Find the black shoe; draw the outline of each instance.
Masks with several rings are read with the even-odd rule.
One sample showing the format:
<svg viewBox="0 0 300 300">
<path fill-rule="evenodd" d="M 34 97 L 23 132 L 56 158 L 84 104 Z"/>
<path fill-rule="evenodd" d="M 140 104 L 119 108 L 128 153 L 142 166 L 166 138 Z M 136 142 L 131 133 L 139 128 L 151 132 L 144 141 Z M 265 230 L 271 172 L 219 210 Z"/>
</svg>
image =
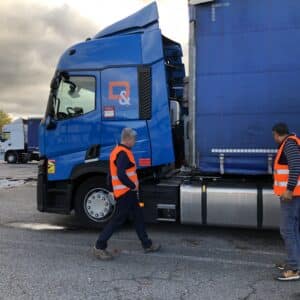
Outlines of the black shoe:
<svg viewBox="0 0 300 300">
<path fill-rule="evenodd" d="M 287 270 L 283 271 L 281 275 L 279 277 L 275 278 L 280 281 L 291 281 L 298 280 L 300 279 L 300 275 L 298 271 L 299 270 Z"/>
<path fill-rule="evenodd" d="M 161 249 L 161 245 L 159 244 L 152 244 L 150 247 L 146 248 L 144 248 L 144 252 L 147 253 L 156 252 L 160 250 Z"/>
</svg>

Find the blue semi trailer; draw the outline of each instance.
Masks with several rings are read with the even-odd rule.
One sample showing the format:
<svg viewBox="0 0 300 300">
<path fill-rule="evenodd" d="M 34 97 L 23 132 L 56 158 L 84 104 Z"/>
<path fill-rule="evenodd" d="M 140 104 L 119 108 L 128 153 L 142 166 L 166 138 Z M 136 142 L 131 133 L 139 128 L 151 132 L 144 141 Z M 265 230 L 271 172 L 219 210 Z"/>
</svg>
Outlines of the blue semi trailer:
<svg viewBox="0 0 300 300">
<path fill-rule="evenodd" d="M 159 27 L 157 7 L 154 3 L 101 31 L 97 35 L 67 49 L 60 59 L 51 84 L 50 94 L 44 120 L 40 126 L 40 159 L 37 192 L 37 202 L 39 211 L 68 214 L 74 210 L 83 222 L 96 225 L 106 223 L 114 213 L 115 201 L 107 189 L 106 182 L 109 154 L 119 141 L 121 130 L 125 127 L 133 127 L 138 133 L 137 143 L 133 150 L 138 167 L 141 184 L 139 195 L 144 204 L 145 219 L 149 222 L 177 222 L 185 224 L 193 224 L 266 228 L 277 228 L 279 223 L 279 201 L 272 193 L 272 167 L 276 148 L 271 136 L 272 125 L 279 121 L 287 122 L 293 132 L 300 130 L 300 90 L 299 85 L 300 71 L 300 3 L 293 0 L 280 1 L 276 0 L 189 0 L 190 16 L 189 81 L 187 94 L 181 45 L 163 36 Z"/>
</svg>

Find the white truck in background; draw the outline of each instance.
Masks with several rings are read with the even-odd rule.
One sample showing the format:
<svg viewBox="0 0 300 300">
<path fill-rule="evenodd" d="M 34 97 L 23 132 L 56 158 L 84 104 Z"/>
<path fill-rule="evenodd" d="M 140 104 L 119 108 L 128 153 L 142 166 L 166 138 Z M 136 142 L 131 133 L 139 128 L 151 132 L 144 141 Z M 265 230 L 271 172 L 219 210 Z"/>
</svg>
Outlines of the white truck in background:
<svg viewBox="0 0 300 300">
<path fill-rule="evenodd" d="M 38 132 L 39 124 L 42 118 L 30 118 L 26 119 L 18 118 L 12 122 L 2 127 L 0 142 L 0 160 L 4 160 L 8 163 L 26 163 L 32 160 L 39 160 Z"/>
</svg>

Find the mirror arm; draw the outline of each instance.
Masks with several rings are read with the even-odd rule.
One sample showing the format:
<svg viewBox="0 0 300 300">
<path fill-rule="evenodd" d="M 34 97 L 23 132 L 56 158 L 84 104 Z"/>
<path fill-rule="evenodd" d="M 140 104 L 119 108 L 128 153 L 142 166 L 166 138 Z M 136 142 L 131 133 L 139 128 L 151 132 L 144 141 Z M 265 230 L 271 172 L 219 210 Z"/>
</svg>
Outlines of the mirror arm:
<svg viewBox="0 0 300 300">
<path fill-rule="evenodd" d="M 45 121 L 46 128 L 47 130 L 51 130 L 55 129 L 57 124 L 56 125 L 56 121 L 52 118 L 54 117 L 48 116 L 47 115 L 46 122 Z"/>
</svg>

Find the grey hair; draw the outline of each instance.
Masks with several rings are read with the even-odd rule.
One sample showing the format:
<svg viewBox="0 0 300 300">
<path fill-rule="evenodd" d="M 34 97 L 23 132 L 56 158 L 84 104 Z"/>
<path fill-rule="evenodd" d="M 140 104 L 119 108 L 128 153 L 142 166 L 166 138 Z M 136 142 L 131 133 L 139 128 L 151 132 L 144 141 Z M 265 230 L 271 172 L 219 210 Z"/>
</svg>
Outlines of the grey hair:
<svg viewBox="0 0 300 300">
<path fill-rule="evenodd" d="M 122 131 L 121 136 L 121 140 L 124 141 L 128 140 L 129 139 L 135 138 L 137 136 L 137 132 L 131 128 L 124 128 Z"/>
</svg>

